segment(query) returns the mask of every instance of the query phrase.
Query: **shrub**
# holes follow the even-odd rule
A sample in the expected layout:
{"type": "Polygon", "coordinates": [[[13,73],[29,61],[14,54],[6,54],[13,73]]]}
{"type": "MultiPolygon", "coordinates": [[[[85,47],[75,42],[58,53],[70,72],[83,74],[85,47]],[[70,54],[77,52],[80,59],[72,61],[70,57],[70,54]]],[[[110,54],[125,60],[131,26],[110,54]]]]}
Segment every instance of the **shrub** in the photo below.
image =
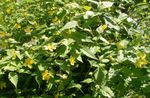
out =
{"type": "Polygon", "coordinates": [[[137,2],[130,0],[111,0],[107,1],[89,0],[26,0],[16,1],[6,0],[0,2],[0,96],[13,97],[17,97],[22,96],[26,97],[73,98],[137,98],[135,97],[144,98],[150,96],[150,88],[149,79],[150,71],[149,60],[150,48],[149,44],[150,42],[149,38],[150,22],[150,4],[146,1],[137,2]]]}

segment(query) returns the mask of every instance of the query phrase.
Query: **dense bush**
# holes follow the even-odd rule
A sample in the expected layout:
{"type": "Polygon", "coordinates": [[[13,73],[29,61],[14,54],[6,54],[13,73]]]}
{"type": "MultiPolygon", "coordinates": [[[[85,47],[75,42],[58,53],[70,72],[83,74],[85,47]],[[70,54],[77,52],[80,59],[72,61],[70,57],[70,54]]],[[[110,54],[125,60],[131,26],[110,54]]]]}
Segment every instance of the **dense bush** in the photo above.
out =
{"type": "Polygon", "coordinates": [[[13,98],[24,96],[24,97],[59,98],[145,98],[150,96],[150,68],[149,64],[150,58],[150,5],[146,0],[141,1],[135,0],[110,0],[106,1],[96,0],[22,0],[18,1],[6,0],[0,1],[0,96],[3,97],[15,97],[13,98]]]}

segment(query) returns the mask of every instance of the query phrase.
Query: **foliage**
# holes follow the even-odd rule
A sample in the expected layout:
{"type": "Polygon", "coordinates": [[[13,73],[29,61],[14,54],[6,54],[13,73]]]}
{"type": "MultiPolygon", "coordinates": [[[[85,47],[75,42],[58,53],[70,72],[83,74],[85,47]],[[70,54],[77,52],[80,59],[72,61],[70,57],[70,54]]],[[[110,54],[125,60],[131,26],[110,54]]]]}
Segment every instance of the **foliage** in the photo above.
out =
{"type": "Polygon", "coordinates": [[[106,1],[90,0],[22,0],[17,2],[9,0],[0,1],[0,96],[19,97],[23,96],[25,97],[72,98],[145,98],[150,96],[150,68],[149,64],[150,58],[150,36],[149,32],[150,30],[150,4],[145,0],[141,1],[135,0],[110,0],[106,1]]]}

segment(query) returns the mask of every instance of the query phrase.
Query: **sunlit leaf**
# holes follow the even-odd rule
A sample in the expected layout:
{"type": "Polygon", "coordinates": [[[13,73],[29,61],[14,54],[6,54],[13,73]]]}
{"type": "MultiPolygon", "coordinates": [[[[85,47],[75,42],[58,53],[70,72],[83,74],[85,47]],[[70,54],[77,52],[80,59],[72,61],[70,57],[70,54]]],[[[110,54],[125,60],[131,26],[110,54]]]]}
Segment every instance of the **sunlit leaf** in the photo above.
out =
{"type": "Polygon", "coordinates": [[[88,57],[89,57],[93,59],[97,60],[97,59],[93,53],[92,54],[91,50],[86,47],[85,48],[81,48],[80,51],[85,55],[88,57]]]}
{"type": "Polygon", "coordinates": [[[13,85],[17,88],[18,78],[18,74],[14,72],[10,72],[8,76],[9,79],[13,85]]]}
{"type": "Polygon", "coordinates": [[[77,26],[78,26],[78,25],[77,21],[73,21],[75,20],[71,21],[65,24],[61,30],[61,31],[64,30],[74,28],[77,26]]]}

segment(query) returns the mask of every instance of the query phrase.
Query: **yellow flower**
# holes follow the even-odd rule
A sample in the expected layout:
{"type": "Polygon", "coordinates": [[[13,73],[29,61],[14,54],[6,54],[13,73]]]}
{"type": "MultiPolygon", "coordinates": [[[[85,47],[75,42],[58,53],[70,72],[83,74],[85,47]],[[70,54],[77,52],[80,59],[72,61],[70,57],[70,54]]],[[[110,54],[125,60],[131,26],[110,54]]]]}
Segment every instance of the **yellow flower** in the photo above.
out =
{"type": "Polygon", "coordinates": [[[56,15],[53,20],[52,18],[52,21],[53,23],[58,21],[58,17],[56,15]]]}
{"type": "Polygon", "coordinates": [[[107,25],[103,25],[99,26],[96,30],[98,32],[105,32],[103,31],[107,29],[107,25]]]}
{"type": "Polygon", "coordinates": [[[143,68],[144,65],[148,64],[148,61],[146,59],[146,54],[140,54],[139,58],[136,60],[135,65],[135,66],[139,68],[143,68]]]}
{"type": "Polygon", "coordinates": [[[1,30],[0,35],[0,37],[5,37],[6,36],[6,32],[2,32],[1,30]]]}
{"type": "Polygon", "coordinates": [[[6,83],[2,81],[0,81],[0,88],[1,90],[5,88],[6,88],[6,83]]]}
{"type": "Polygon", "coordinates": [[[141,68],[148,63],[148,61],[144,59],[139,58],[138,60],[137,58],[136,64],[135,62],[136,67],[141,68]]]}
{"type": "Polygon", "coordinates": [[[25,63],[31,70],[32,67],[33,62],[34,64],[34,60],[30,58],[26,58],[28,59],[25,59],[25,63]]]}
{"type": "Polygon", "coordinates": [[[21,28],[21,25],[17,23],[15,25],[16,30],[17,29],[21,28]]]}
{"type": "Polygon", "coordinates": [[[51,73],[47,70],[45,70],[42,74],[42,80],[49,80],[50,78],[51,76],[52,78],[52,73],[51,73]]]}
{"type": "Polygon", "coordinates": [[[146,58],[146,54],[140,52],[139,54],[138,52],[138,54],[141,59],[145,59],[146,58]]]}
{"type": "Polygon", "coordinates": [[[55,14],[58,10],[58,8],[56,7],[51,7],[53,8],[49,9],[48,13],[50,16],[55,14]]]}
{"type": "Polygon", "coordinates": [[[114,61],[115,60],[112,55],[109,55],[108,58],[112,61],[114,61]]]}
{"type": "Polygon", "coordinates": [[[12,12],[12,7],[11,9],[10,7],[6,9],[7,14],[11,14],[12,12]]]}
{"type": "Polygon", "coordinates": [[[90,6],[83,6],[84,9],[88,11],[92,9],[91,8],[90,6]]]}
{"type": "Polygon", "coordinates": [[[28,27],[29,28],[27,28],[23,30],[27,33],[31,33],[33,30],[32,29],[28,27]]]}
{"type": "Polygon", "coordinates": [[[102,25],[101,28],[104,32],[105,29],[107,29],[107,25],[102,25]]]}
{"type": "Polygon", "coordinates": [[[70,56],[69,60],[71,65],[74,65],[75,63],[75,57],[71,56],[70,56]]]}
{"type": "Polygon", "coordinates": [[[52,53],[54,49],[55,50],[56,49],[56,45],[53,43],[47,45],[46,44],[45,49],[51,51],[52,53]]]}

